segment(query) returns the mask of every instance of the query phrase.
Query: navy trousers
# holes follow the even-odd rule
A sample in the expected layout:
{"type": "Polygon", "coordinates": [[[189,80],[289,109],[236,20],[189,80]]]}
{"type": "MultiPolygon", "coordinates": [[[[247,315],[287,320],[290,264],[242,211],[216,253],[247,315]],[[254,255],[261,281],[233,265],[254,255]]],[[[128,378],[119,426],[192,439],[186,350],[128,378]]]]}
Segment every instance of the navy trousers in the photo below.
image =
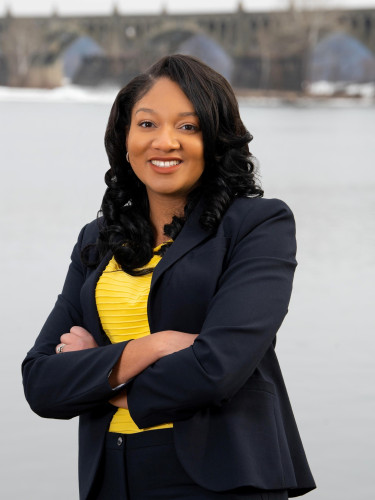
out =
{"type": "Polygon", "coordinates": [[[205,489],[193,482],[181,466],[175,452],[173,441],[173,432],[170,428],[127,435],[111,433],[107,435],[105,452],[101,469],[89,500],[221,500],[286,500],[288,496],[286,491],[269,491],[259,490],[248,487],[240,488],[230,492],[213,492],[205,489]]]}

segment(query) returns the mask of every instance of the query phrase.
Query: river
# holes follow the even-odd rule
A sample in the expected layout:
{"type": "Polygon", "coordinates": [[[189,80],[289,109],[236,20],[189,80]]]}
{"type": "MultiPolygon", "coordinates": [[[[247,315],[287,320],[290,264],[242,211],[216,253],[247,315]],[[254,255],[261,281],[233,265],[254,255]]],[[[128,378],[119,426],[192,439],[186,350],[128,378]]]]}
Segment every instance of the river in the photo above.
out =
{"type": "MultiPolygon", "coordinates": [[[[242,118],[254,137],[250,147],[258,159],[265,196],[281,198],[289,204],[296,216],[298,245],[298,266],[289,313],[279,332],[277,351],[308,458],[318,486],[308,497],[317,500],[340,500],[367,499],[373,496],[375,388],[374,350],[375,216],[375,105],[352,100],[314,103],[306,102],[284,105],[277,101],[242,101],[241,107],[242,118]]],[[[32,413],[23,397],[19,364],[33,343],[61,288],[72,247],[81,226],[96,216],[104,189],[103,176],[108,167],[102,140],[114,93],[109,91],[97,94],[78,89],[72,94],[41,91],[12,91],[0,89],[1,179],[1,249],[3,268],[1,291],[3,338],[0,351],[2,409],[1,413],[2,495],[3,499],[62,500],[78,498],[77,479],[77,421],[44,420],[32,413]]]]}

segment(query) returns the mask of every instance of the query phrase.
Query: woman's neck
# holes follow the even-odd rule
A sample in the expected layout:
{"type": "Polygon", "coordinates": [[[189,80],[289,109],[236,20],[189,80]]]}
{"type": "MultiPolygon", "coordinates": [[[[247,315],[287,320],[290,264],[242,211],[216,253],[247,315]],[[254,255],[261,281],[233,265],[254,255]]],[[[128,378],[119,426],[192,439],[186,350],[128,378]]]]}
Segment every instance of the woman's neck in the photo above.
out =
{"type": "Polygon", "coordinates": [[[178,216],[182,217],[184,214],[184,208],[187,200],[182,200],[181,198],[149,196],[150,218],[154,230],[155,238],[155,246],[158,246],[164,242],[169,240],[170,238],[164,234],[164,225],[171,223],[173,216],[178,216]]]}

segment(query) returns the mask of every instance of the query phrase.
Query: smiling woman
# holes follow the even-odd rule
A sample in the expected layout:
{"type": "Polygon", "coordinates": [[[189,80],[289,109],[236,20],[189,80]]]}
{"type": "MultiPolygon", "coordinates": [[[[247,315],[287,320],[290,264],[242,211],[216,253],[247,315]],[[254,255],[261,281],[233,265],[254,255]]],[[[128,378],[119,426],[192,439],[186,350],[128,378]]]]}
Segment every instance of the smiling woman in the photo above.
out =
{"type": "Polygon", "coordinates": [[[133,275],[148,272],[142,268],[152,259],[154,246],[164,241],[176,238],[194,207],[200,198],[202,209],[200,224],[208,230],[214,230],[231,201],[238,196],[260,196],[264,193],[256,183],[252,158],[247,144],[253,139],[241,121],[237,101],[229,84],[222,76],[192,57],[176,55],[162,60],[154,65],[148,73],[139,75],[120,91],[113,105],[109,119],[105,139],[106,148],[111,167],[106,176],[107,189],[102,206],[104,218],[108,223],[101,229],[97,248],[101,259],[110,249],[124,271],[133,275]],[[159,162],[168,159],[182,162],[167,168],[159,162]]]}
{"type": "Polygon", "coordinates": [[[204,169],[204,155],[203,140],[198,117],[192,104],[177,84],[167,78],[160,78],[144,97],[139,100],[133,108],[129,130],[126,135],[126,146],[128,153],[128,160],[135,174],[142,182],[146,188],[151,213],[154,217],[154,225],[157,234],[155,239],[157,245],[169,238],[164,235],[164,226],[172,218],[166,209],[171,206],[182,215],[187,196],[198,183],[204,169]]]}
{"type": "Polygon", "coordinates": [[[120,91],[112,107],[104,139],[110,165],[105,177],[107,187],[102,204],[102,215],[82,229],[72,255],[72,260],[62,293],[22,366],[25,394],[32,409],[41,416],[64,419],[80,416],[79,454],[80,498],[84,500],[190,500],[282,500],[306,493],[315,487],[299,436],[275,352],[275,336],[287,312],[295,267],[295,232],[293,214],[281,200],[262,200],[263,191],[256,183],[253,160],[248,145],[252,137],[241,121],[236,99],[227,80],[192,56],[166,56],[120,91]]]}

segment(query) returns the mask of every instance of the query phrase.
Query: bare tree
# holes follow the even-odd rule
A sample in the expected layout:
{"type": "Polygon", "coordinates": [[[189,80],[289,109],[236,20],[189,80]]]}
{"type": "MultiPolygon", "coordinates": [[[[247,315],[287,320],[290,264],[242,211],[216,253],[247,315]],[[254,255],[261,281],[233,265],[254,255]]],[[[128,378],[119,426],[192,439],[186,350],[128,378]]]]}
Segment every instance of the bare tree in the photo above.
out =
{"type": "Polygon", "coordinates": [[[33,57],[42,46],[43,42],[41,36],[41,30],[38,30],[34,20],[25,18],[15,18],[8,16],[4,25],[4,29],[2,33],[1,41],[2,51],[6,59],[7,63],[9,79],[9,85],[14,86],[26,86],[29,72],[32,62],[33,57]]]}

